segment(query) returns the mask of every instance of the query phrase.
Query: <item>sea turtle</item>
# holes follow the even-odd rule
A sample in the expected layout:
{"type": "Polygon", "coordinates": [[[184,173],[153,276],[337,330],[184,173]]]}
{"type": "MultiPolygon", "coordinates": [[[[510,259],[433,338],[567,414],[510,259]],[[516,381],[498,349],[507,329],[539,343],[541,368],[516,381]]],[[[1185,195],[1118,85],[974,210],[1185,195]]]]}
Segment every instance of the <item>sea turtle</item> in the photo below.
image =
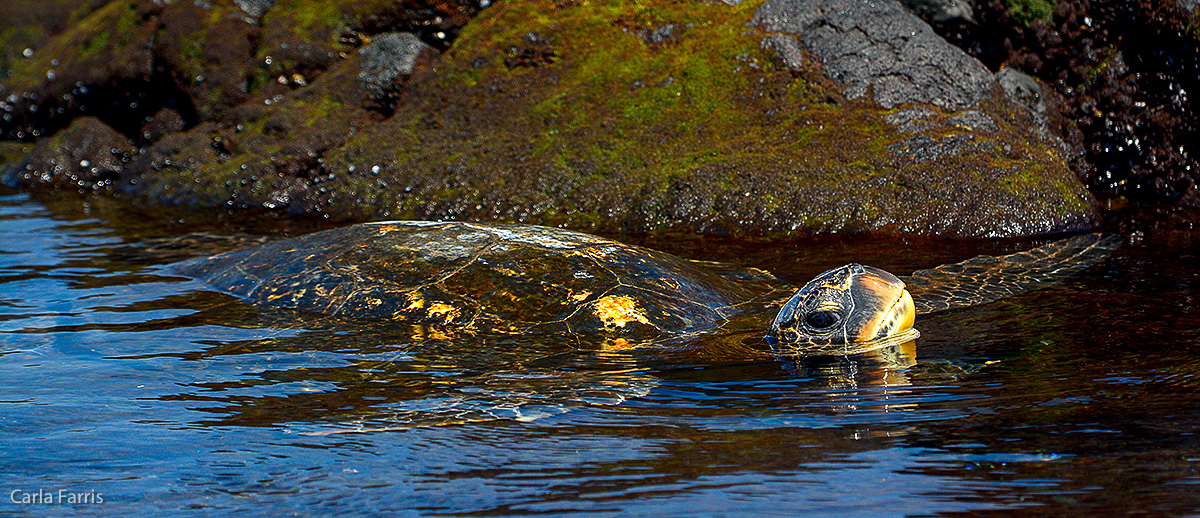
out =
{"type": "Polygon", "coordinates": [[[1053,283],[1106,257],[1120,241],[1117,237],[1088,234],[1060,240],[1030,251],[999,257],[982,257],[918,272],[903,280],[885,271],[853,263],[829,270],[798,290],[761,270],[683,259],[669,254],[579,232],[538,226],[494,223],[392,221],[352,225],[175,264],[174,272],[204,281],[212,287],[260,303],[321,312],[339,317],[385,319],[503,333],[559,332],[581,337],[604,337],[608,340],[656,340],[710,331],[737,314],[764,315],[761,326],[778,307],[776,319],[765,332],[769,340],[792,350],[823,354],[842,353],[911,340],[919,334],[912,326],[914,315],[979,304],[1053,283]]]}

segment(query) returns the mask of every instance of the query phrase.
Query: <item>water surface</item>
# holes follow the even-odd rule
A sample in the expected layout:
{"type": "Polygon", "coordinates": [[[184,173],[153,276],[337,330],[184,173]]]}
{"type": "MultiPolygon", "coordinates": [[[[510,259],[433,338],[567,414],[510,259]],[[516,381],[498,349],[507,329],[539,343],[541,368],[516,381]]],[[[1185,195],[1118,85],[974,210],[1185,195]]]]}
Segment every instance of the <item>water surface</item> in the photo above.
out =
{"type": "MultiPolygon", "coordinates": [[[[1200,244],[1191,233],[1136,233],[1111,260],[1058,286],[984,306],[917,319],[923,335],[912,350],[863,357],[802,360],[774,357],[749,335],[710,335],[680,347],[615,351],[540,337],[465,337],[431,329],[338,321],[320,316],[252,306],[166,272],[162,265],[193,255],[254,242],[254,235],[296,234],[312,227],[131,207],[106,198],[40,197],[0,190],[0,513],[172,516],[240,511],[273,515],[480,515],[606,513],[653,516],[834,514],[850,516],[988,514],[1194,514],[1200,507],[1200,367],[1200,244]],[[57,501],[61,490],[74,495],[75,503],[57,501]]],[[[1006,253],[1037,245],[1040,240],[960,241],[840,237],[778,242],[659,235],[627,239],[692,258],[741,262],[798,284],[831,266],[854,260],[902,273],[983,253],[1006,253]]]]}

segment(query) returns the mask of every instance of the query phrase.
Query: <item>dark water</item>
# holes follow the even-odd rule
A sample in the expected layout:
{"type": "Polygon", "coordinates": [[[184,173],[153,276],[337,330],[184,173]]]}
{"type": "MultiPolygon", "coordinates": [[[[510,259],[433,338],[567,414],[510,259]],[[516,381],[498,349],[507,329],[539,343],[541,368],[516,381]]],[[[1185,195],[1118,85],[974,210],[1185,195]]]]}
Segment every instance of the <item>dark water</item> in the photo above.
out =
{"type": "MultiPolygon", "coordinates": [[[[914,362],[906,353],[800,362],[772,356],[749,336],[708,336],[685,347],[657,350],[614,350],[563,343],[548,337],[461,337],[430,329],[342,323],[311,315],[257,308],[164,273],[160,266],[193,253],[251,242],[238,233],[297,233],[307,228],[258,226],[186,213],[147,213],[106,199],[39,199],[4,190],[0,199],[0,513],[172,516],[194,513],[272,515],[484,515],[592,513],[659,516],[1051,514],[1195,514],[1200,506],[1200,270],[1198,233],[1137,234],[1108,262],[1056,287],[985,306],[921,318],[914,362]],[[207,232],[181,244],[164,238],[191,232],[207,232]]],[[[766,268],[795,283],[835,264],[855,260],[903,273],[980,253],[1007,253],[1038,242],[870,240],[847,237],[775,244],[659,235],[640,242],[696,258],[731,260],[766,268]]]]}

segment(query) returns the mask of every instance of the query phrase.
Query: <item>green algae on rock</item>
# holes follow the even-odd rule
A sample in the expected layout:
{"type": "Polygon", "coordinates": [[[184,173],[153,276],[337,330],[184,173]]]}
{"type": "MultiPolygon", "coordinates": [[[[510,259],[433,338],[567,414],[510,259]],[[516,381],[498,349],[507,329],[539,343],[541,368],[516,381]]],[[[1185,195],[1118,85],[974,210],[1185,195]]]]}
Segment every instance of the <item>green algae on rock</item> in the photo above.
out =
{"type": "MultiPolygon", "coordinates": [[[[810,43],[811,26],[784,30],[762,22],[760,3],[574,2],[501,2],[479,12],[440,57],[434,53],[388,82],[386,95],[359,80],[364,59],[357,51],[376,35],[397,31],[373,23],[371,15],[355,10],[345,39],[288,43],[313,45],[308,65],[260,62],[264,50],[247,50],[258,64],[230,63],[246,81],[241,92],[205,82],[182,84],[177,63],[171,76],[195,110],[178,110],[186,126],[145,144],[145,152],[119,173],[124,190],[168,202],[212,206],[259,207],[347,219],[396,218],[506,220],[600,230],[686,229],[709,233],[876,232],[986,236],[1029,234],[1090,227],[1096,221],[1094,201],[1066,166],[1066,154],[1055,141],[1036,132],[1025,109],[1009,99],[981,65],[969,95],[944,104],[931,99],[878,104],[880,83],[842,84],[810,43]]],[[[281,34],[271,20],[301,19],[303,6],[277,2],[263,13],[261,34],[281,34]]],[[[238,20],[230,4],[228,14],[213,6],[209,18],[238,20]]],[[[34,89],[32,78],[5,83],[34,89]]]]}

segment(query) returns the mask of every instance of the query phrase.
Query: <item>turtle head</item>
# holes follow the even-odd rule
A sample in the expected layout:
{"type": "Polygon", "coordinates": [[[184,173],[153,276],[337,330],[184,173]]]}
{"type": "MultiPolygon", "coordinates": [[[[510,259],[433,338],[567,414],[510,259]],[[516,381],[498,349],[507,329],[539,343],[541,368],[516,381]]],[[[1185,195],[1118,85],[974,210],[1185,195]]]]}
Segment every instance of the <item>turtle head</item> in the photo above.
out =
{"type": "Polygon", "coordinates": [[[845,354],[915,338],[918,334],[912,327],[915,315],[913,300],[900,279],[882,270],[857,264],[850,264],[823,272],[794,294],[782,307],[771,328],[768,338],[809,354],[845,354]]]}

